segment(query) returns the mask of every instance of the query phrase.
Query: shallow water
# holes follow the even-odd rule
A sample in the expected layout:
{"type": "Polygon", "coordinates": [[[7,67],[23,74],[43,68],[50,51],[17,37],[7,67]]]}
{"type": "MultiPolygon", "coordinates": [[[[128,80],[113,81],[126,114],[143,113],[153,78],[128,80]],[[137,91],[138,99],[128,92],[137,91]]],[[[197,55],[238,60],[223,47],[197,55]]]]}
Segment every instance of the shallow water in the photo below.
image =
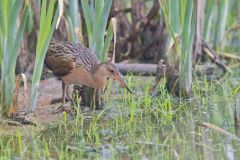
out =
{"type": "Polygon", "coordinates": [[[130,80],[131,86],[134,90],[138,89],[137,95],[130,96],[127,92],[112,86],[112,92],[107,92],[106,96],[110,99],[106,105],[108,107],[94,113],[79,113],[75,118],[67,120],[67,117],[62,116],[58,124],[51,125],[45,130],[39,133],[29,129],[29,135],[22,137],[20,133],[16,133],[16,138],[0,138],[0,156],[4,159],[21,157],[25,159],[106,159],[207,159],[240,159],[240,142],[214,129],[198,126],[199,122],[206,122],[210,124],[221,128],[233,135],[238,131],[234,124],[234,111],[235,101],[234,97],[228,96],[232,89],[230,83],[226,82],[220,85],[214,85],[210,83],[202,83],[194,86],[194,95],[190,100],[185,100],[171,96],[164,91],[160,85],[158,89],[161,93],[157,96],[152,96],[148,91],[148,85],[152,84],[152,79],[147,79],[145,84],[139,83],[140,80],[130,80]],[[113,93],[120,98],[114,99],[113,93]]]}

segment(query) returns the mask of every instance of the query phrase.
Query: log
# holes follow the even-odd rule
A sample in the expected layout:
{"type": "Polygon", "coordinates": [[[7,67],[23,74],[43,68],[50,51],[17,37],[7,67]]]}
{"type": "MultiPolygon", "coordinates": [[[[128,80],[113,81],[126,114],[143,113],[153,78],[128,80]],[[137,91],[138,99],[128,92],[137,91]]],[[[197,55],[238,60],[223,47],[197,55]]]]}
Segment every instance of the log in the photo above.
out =
{"type": "Polygon", "coordinates": [[[133,63],[129,64],[121,63],[117,63],[116,65],[121,73],[124,75],[128,74],[126,73],[131,73],[135,75],[154,76],[156,75],[156,73],[157,65],[155,64],[141,64],[133,63]]]}

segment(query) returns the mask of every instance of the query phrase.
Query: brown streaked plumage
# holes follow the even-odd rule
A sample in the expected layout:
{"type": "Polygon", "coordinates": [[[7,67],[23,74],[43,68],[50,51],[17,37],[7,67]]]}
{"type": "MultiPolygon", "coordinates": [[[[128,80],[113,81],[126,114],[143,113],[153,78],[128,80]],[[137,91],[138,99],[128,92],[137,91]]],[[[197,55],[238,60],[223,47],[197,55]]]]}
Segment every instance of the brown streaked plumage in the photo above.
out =
{"type": "Polygon", "coordinates": [[[165,86],[168,91],[173,94],[179,95],[179,73],[178,69],[176,65],[170,65],[166,63],[163,59],[160,59],[158,63],[156,75],[155,83],[153,87],[151,88],[152,92],[156,87],[160,81],[161,79],[161,78],[165,77],[166,78],[166,82],[165,86]]]}
{"type": "MultiPolygon", "coordinates": [[[[112,78],[120,83],[121,86],[126,88],[130,92],[131,92],[127,85],[124,81],[122,76],[118,69],[113,63],[109,62],[100,63],[95,55],[87,48],[77,43],[71,43],[69,42],[52,40],[49,45],[47,53],[45,59],[45,64],[47,68],[51,70],[55,76],[60,77],[62,80],[63,93],[62,96],[62,105],[64,105],[65,101],[66,86],[73,84],[79,84],[87,86],[96,89],[100,89],[106,86],[107,80],[108,77],[112,78]]],[[[68,98],[70,96],[67,94],[68,98]]]]}

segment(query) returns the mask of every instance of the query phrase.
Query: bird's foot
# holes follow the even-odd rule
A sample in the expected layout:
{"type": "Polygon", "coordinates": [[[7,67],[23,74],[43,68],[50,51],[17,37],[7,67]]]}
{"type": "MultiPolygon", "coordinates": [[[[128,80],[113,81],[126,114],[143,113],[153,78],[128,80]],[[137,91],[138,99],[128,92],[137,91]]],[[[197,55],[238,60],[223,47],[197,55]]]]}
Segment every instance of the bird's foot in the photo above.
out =
{"type": "Polygon", "coordinates": [[[32,125],[36,126],[37,124],[32,120],[32,116],[31,115],[33,114],[30,114],[26,111],[23,110],[16,112],[12,114],[11,114],[9,118],[10,118],[15,121],[12,122],[15,122],[26,125],[32,125]]]}
{"type": "Polygon", "coordinates": [[[51,112],[54,114],[60,113],[65,111],[66,112],[73,115],[74,113],[72,112],[74,112],[72,108],[70,107],[72,106],[66,105],[62,105],[58,107],[57,110],[51,112]]]}

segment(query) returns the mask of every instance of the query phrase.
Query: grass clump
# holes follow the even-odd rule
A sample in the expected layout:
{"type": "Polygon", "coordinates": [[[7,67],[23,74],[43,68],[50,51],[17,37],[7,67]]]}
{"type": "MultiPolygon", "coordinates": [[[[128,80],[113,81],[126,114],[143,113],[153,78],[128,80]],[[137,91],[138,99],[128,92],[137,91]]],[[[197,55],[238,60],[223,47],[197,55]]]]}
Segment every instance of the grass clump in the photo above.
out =
{"type": "Polygon", "coordinates": [[[28,15],[29,5],[27,2],[23,3],[23,0],[2,0],[0,3],[0,60],[1,70],[0,93],[0,111],[6,116],[8,111],[11,106],[13,95],[15,83],[15,71],[17,58],[19,51],[20,46],[23,36],[23,34],[28,15]],[[23,12],[21,18],[18,16],[21,11],[23,12]],[[18,20],[20,22],[18,25],[18,20]]]}
{"type": "Polygon", "coordinates": [[[62,122],[58,125],[51,126],[50,128],[38,135],[33,131],[29,138],[23,137],[18,134],[15,136],[0,139],[0,148],[1,156],[6,158],[19,157],[40,159],[38,158],[77,159],[120,159],[124,158],[137,159],[145,158],[154,159],[172,159],[177,157],[181,159],[209,159],[213,157],[217,159],[225,159],[230,154],[234,154],[237,158],[240,148],[239,142],[216,130],[199,126],[199,122],[205,122],[223,129],[231,134],[235,133],[233,109],[234,107],[233,98],[231,95],[235,85],[228,80],[224,81],[220,84],[202,80],[193,84],[193,88],[196,95],[187,101],[168,94],[162,86],[159,86],[160,91],[160,95],[150,95],[149,89],[152,84],[151,78],[146,80],[147,86],[145,88],[141,82],[142,78],[132,77],[127,78],[130,82],[132,88],[139,88],[138,94],[131,96],[126,92],[112,86],[112,92],[116,92],[120,99],[110,98],[106,108],[103,110],[90,115],[85,113],[79,112],[74,120],[69,120],[65,113],[62,118],[62,122]]]}

